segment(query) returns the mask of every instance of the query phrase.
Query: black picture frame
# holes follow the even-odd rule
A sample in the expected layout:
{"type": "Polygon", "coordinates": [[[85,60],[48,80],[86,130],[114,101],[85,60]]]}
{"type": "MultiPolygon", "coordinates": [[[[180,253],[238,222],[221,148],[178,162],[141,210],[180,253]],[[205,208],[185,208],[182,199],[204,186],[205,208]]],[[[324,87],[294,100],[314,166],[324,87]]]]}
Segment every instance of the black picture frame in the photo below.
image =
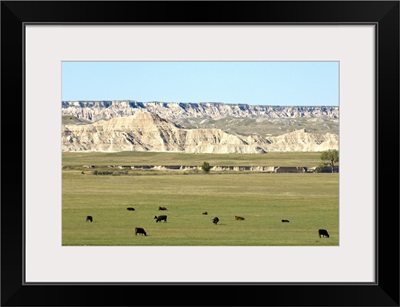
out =
{"type": "Polygon", "coordinates": [[[262,306],[399,306],[399,1],[171,1],[1,1],[1,191],[1,306],[262,306]],[[376,240],[377,244],[376,257],[377,281],[372,284],[354,284],[350,283],[292,284],[281,283],[271,284],[254,283],[246,284],[235,283],[229,284],[210,283],[166,284],[52,284],[28,285],[24,283],[24,242],[23,238],[25,189],[24,172],[25,160],[24,99],[24,28],[25,23],[61,24],[80,23],[100,24],[109,23],[221,24],[258,23],[297,24],[371,24],[376,26],[376,145],[376,240]]]}

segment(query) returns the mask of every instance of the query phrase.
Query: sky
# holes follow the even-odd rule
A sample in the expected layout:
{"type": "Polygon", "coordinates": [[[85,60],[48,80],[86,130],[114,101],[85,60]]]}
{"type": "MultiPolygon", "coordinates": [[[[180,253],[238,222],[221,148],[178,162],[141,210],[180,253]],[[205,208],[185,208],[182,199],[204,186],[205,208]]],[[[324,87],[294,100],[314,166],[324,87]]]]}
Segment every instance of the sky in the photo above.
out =
{"type": "Polygon", "coordinates": [[[92,101],[109,100],[134,100],[142,102],[154,101],[167,102],[219,102],[235,104],[296,106],[339,106],[339,62],[257,62],[251,61],[243,62],[141,62],[62,62],[62,101],[81,101],[88,100],[92,101]]]}

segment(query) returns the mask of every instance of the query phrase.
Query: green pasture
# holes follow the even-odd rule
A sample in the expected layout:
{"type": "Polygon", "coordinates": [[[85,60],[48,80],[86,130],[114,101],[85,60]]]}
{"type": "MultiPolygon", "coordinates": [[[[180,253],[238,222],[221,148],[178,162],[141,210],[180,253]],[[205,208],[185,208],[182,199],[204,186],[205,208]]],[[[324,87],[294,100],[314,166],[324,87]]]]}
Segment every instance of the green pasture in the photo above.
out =
{"type": "MultiPolygon", "coordinates": [[[[339,246],[339,175],[328,173],[312,173],[290,174],[266,173],[202,174],[164,173],[160,175],[142,172],[141,176],[130,176],[94,175],[88,170],[83,173],[77,169],[63,169],[62,174],[62,244],[66,246],[77,245],[106,246],[283,246],[339,246]],[[317,232],[319,228],[327,229],[331,238],[319,238],[317,232]],[[142,227],[147,231],[147,236],[135,236],[134,227],[142,227]],[[156,223],[153,216],[167,214],[168,221],[156,223]],[[93,223],[86,222],[86,215],[93,215],[93,223]],[[221,220],[216,226],[211,219],[216,216],[221,220]],[[236,221],[234,215],[245,217],[243,221],[236,221]],[[158,211],[159,206],[167,207],[168,211],[158,211]],[[136,211],[128,211],[126,207],[134,207],[136,211]],[[290,223],[282,223],[281,219],[288,219],[290,223]]],[[[102,164],[184,164],[201,163],[205,160],[213,164],[222,162],[226,165],[256,165],[262,162],[267,164],[271,156],[280,157],[273,161],[273,165],[283,165],[286,160],[293,158],[291,165],[313,165],[319,160],[319,154],[294,155],[288,154],[276,155],[227,155],[223,162],[218,155],[192,155],[186,160],[186,154],[130,153],[109,154],[63,153],[63,165],[102,164]],[[179,159],[174,161],[172,157],[179,159]]]]}
{"type": "Polygon", "coordinates": [[[147,152],[127,151],[123,152],[106,153],[104,152],[63,152],[62,155],[63,166],[74,167],[79,167],[85,165],[107,166],[108,165],[200,165],[205,161],[209,162],[211,166],[288,166],[311,167],[317,166],[322,162],[320,158],[321,152],[272,152],[264,154],[201,154],[157,152],[147,152]]]}

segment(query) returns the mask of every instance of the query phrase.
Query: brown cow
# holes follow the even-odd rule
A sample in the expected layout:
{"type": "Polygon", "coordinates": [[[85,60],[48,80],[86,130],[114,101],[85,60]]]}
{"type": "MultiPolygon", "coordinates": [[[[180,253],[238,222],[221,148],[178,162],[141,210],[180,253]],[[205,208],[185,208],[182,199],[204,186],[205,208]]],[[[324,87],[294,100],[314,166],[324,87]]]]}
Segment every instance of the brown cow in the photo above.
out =
{"type": "Polygon", "coordinates": [[[238,220],[245,220],[245,218],[244,217],[236,216],[235,215],[235,219],[238,220]]]}

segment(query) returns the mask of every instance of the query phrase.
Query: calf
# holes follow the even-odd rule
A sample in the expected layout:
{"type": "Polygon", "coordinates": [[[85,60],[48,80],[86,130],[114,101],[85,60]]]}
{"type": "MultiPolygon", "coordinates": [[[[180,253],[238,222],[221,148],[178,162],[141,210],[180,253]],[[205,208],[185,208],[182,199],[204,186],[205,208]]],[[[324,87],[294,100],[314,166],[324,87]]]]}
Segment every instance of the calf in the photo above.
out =
{"type": "Polygon", "coordinates": [[[235,219],[238,220],[245,220],[245,218],[244,217],[236,216],[235,215],[235,219]]]}
{"type": "Polygon", "coordinates": [[[213,220],[213,222],[216,226],[219,221],[219,218],[218,217],[214,217],[213,220]]]}
{"type": "Polygon", "coordinates": [[[135,230],[135,235],[140,234],[146,236],[147,236],[147,234],[143,228],[136,227],[135,230]]]}
{"type": "Polygon", "coordinates": [[[86,221],[87,222],[88,221],[93,222],[93,217],[91,216],[87,216],[86,221]]]}
{"type": "Polygon", "coordinates": [[[288,223],[290,221],[288,220],[282,220],[282,222],[284,222],[288,223]]]}
{"type": "Polygon", "coordinates": [[[155,220],[156,218],[156,222],[162,221],[167,222],[167,216],[165,215],[161,215],[157,217],[156,215],[154,218],[155,220]]]}
{"type": "Polygon", "coordinates": [[[135,211],[135,209],[131,207],[128,207],[127,210],[130,211],[135,211]]]}
{"type": "Polygon", "coordinates": [[[160,205],[159,210],[167,210],[167,208],[165,207],[161,207],[160,205]]]}
{"type": "Polygon", "coordinates": [[[320,239],[321,237],[325,237],[329,238],[329,234],[328,234],[327,230],[323,229],[319,229],[318,232],[320,239]]]}

